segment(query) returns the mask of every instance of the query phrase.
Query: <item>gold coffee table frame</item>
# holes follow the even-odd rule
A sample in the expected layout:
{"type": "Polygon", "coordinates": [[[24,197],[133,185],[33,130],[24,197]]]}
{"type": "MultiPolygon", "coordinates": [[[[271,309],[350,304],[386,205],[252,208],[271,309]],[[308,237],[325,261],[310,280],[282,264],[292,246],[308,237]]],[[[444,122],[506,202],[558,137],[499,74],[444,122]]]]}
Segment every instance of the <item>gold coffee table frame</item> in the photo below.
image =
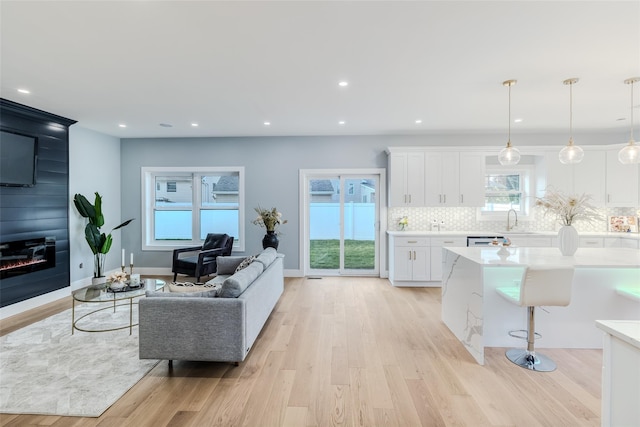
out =
{"type": "Polygon", "coordinates": [[[119,292],[112,292],[108,290],[106,283],[88,286],[72,292],[72,336],[75,330],[86,332],[103,332],[114,331],[129,328],[131,336],[133,327],[139,324],[133,324],[133,309],[134,299],[144,296],[147,290],[156,291],[162,289],[165,285],[165,281],[158,279],[141,279],[141,287],[119,292]],[[117,306],[129,306],[129,321],[128,325],[113,328],[97,329],[90,329],[82,328],[77,326],[78,322],[90,315],[113,308],[114,314],[117,306]],[[102,307],[87,313],[76,319],[75,316],[75,307],[76,301],[86,303],[113,303],[105,307],[102,307]]]}

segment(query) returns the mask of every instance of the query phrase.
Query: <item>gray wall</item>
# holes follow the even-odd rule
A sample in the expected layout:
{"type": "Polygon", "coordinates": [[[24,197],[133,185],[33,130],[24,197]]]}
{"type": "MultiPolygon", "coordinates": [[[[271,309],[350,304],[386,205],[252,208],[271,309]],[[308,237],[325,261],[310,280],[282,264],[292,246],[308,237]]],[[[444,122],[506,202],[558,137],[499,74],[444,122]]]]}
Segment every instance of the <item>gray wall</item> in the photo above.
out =
{"type": "MultiPolygon", "coordinates": [[[[285,253],[285,269],[300,270],[298,259],[299,247],[299,195],[298,180],[300,169],[368,168],[387,168],[385,149],[390,146],[496,146],[496,154],[506,143],[506,133],[494,134],[451,133],[435,135],[369,136],[264,137],[228,138],[173,138],[125,139],[121,140],[122,192],[122,218],[137,218],[122,235],[123,247],[134,252],[136,264],[142,267],[171,267],[171,251],[141,251],[141,167],[174,166],[244,166],[246,175],[245,212],[246,254],[254,254],[260,251],[264,229],[250,223],[255,218],[254,206],[277,207],[289,222],[281,227],[279,252],[285,253]]],[[[512,142],[517,146],[558,145],[559,150],[569,139],[565,131],[552,134],[512,134],[512,142]]],[[[577,145],[593,145],[623,143],[627,140],[624,132],[573,134],[577,145]]]]}

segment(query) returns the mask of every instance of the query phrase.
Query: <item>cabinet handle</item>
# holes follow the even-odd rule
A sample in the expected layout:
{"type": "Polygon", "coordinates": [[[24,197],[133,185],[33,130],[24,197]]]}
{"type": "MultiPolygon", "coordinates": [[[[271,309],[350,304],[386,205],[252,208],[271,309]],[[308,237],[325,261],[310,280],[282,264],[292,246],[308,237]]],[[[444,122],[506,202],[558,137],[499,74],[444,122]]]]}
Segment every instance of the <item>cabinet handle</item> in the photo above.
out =
{"type": "Polygon", "coordinates": [[[417,252],[413,251],[413,260],[416,260],[416,253],[417,252]]]}
{"type": "Polygon", "coordinates": [[[443,197],[444,198],[444,202],[446,205],[446,195],[445,193],[443,197]]]}
{"type": "Polygon", "coordinates": [[[463,193],[462,195],[461,193],[460,198],[460,203],[464,203],[463,193]]]}
{"type": "Polygon", "coordinates": [[[607,193],[607,203],[609,203],[611,198],[609,193],[608,195],[607,193]]]}
{"type": "Polygon", "coordinates": [[[410,193],[409,195],[409,203],[413,202],[412,201],[412,198],[410,193]]]}
{"type": "Polygon", "coordinates": [[[439,194],[439,203],[442,203],[442,194],[439,194]]]}
{"type": "Polygon", "coordinates": [[[445,241],[443,243],[448,244],[452,244],[455,242],[451,241],[445,241]]]}
{"type": "Polygon", "coordinates": [[[417,243],[417,241],[408,241],[406,242],[411,244],[412,243],[417,243]]]}
{"type": "Polygon", "coordinates": [[[409,259],[411,262],[412,258],[412,251],[409,251],[409,259]]]}

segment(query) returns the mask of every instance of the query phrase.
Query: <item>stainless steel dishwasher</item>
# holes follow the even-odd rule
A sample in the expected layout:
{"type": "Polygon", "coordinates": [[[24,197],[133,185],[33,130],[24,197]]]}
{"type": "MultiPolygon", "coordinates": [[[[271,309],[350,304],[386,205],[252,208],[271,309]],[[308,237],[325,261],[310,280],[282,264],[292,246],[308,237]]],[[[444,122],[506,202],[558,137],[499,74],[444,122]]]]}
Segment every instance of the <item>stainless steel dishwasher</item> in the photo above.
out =
{"type": "Polygon", "coordinates": [[[467,247],[479,247],[491,245],[495,241],[501,242],[504,240],[504,236],[494,235],[485,235],[481,236],[467,236],[467,247]]]}

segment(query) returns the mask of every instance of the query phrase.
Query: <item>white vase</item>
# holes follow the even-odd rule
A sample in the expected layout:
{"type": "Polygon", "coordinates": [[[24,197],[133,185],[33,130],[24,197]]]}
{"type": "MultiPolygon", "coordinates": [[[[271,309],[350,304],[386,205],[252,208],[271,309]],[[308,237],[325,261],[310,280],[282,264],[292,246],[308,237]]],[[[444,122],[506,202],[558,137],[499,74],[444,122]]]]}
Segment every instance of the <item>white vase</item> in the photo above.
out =
{"type": "Polygon", "coordinates": [[[572,225],[566,225],[561,227],[558,233],[558,242],[559,248],[563,256],[570,256],[574,255],[578,248],[579,242],[579,236],[577,231],[572,225]]]}

